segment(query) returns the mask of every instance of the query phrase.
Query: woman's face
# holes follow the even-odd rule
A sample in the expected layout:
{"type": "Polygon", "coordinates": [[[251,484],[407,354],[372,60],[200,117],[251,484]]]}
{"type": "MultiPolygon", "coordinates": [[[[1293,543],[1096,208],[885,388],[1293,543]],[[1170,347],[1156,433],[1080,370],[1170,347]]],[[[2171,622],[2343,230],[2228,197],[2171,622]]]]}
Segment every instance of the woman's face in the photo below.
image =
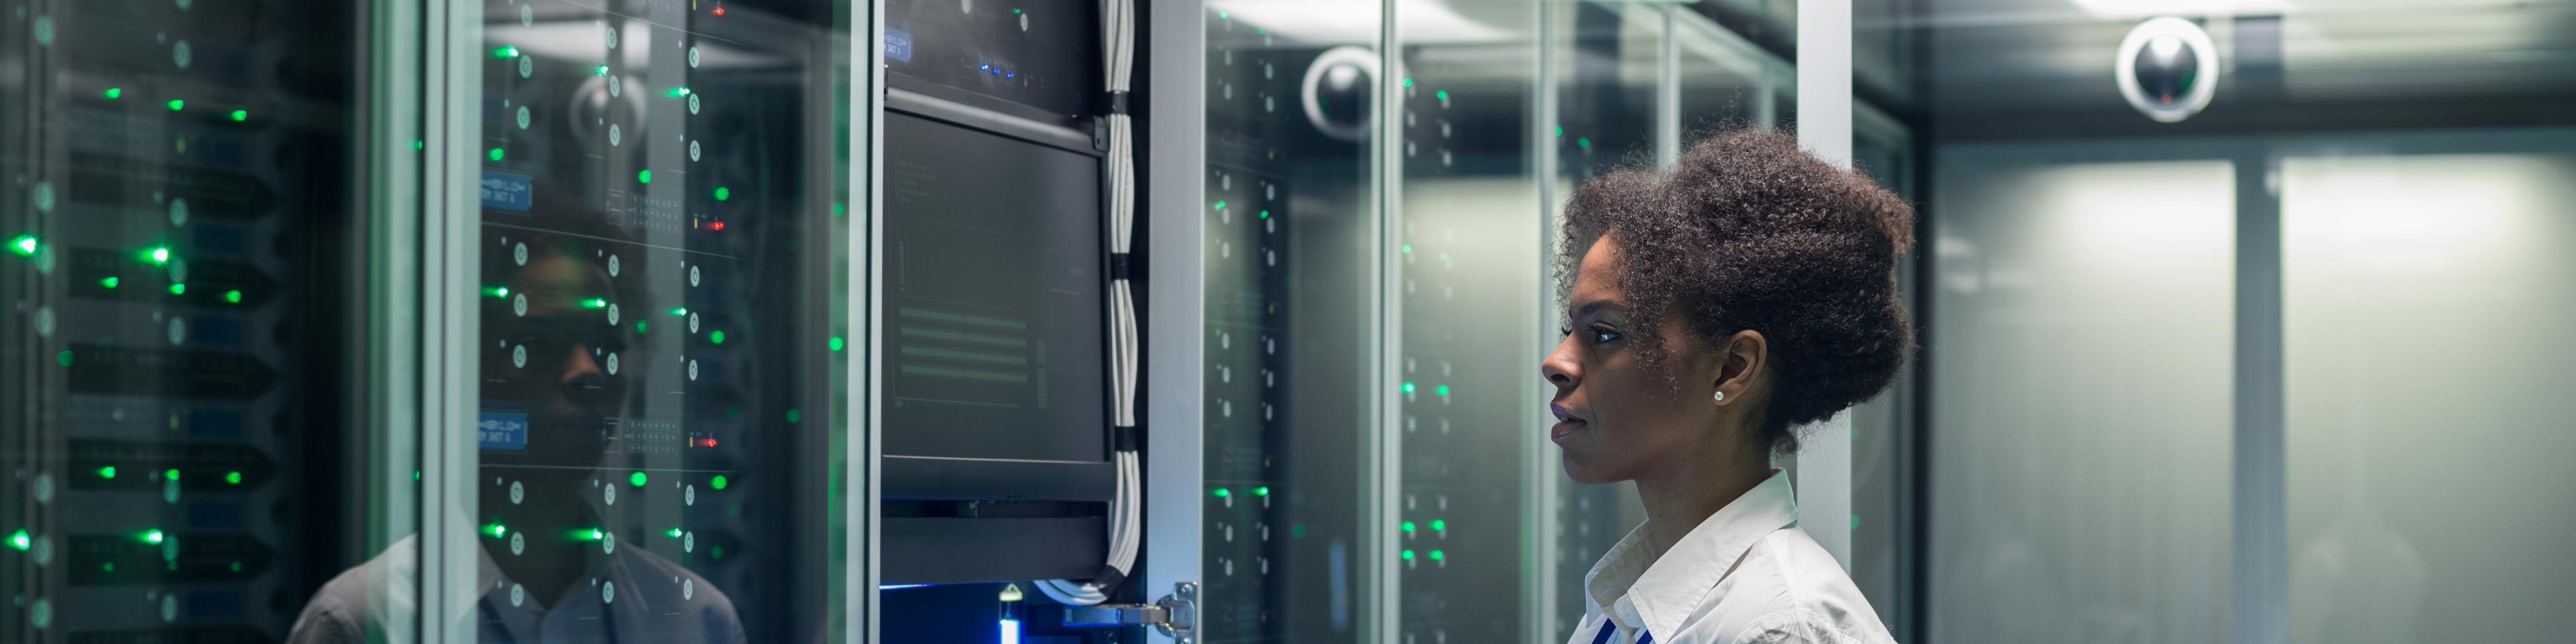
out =
{"type": "Polygon", "coordinates": [[[1634,338],[1640,333],[1662,333],[1662,346],[1676,349],[1690,346],[1677,318],[1668,315],[1658,329],[1635,329],[1628,320],[1629,308],[1615,278],[1621,273],[1620,252],[1606,235],[1584,254],[1568,302],[1566,336],[1541,364],[1543,376],[1557,388],[1550,410],[1560,421],[1549,429],[1549,438],[1562,449],[1566,474],[1579,483],[1615,483],[1666,470],[1679,459],[1713,456],[1729,452],[1716,444],[1719,408],[1710,397],[1714,382],[1697,382],[1712,360],[1694,351],[1675,351],[1664,365],[1678,380],[1647,372],[1639,365],[1634,338]]]}

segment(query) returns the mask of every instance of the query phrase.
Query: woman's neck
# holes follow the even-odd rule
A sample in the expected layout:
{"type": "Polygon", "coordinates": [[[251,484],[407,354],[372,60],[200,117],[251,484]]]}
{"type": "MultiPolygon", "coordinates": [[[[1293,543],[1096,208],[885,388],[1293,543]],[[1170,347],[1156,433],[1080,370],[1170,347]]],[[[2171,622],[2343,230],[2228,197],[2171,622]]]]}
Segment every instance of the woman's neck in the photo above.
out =
{"type": "Polygon", "coordinates": [[[1764,462],[1715,464],[1739,459],[1719,458],[1679,464],[1675,470],[1661,475],[1635,479],[1636,487],[1646,515],[1645,532],[1650,550],[1658,559],[1709,517],[1765,480],[1775,471],[1764,462]]]}

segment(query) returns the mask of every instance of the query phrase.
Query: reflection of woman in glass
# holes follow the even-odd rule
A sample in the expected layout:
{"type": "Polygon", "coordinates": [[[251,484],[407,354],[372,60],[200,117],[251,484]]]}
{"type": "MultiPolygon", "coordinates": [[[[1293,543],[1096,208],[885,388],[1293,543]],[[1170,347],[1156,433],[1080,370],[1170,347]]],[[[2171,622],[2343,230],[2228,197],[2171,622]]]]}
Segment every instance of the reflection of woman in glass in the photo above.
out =
{"type": "MultiPolygon", "coordinates": [[[[612,319],[605,309],[612,301],[640,312],[651,308],[630,260],[626,280],[611,279],[603,257],[633,247],[602,243],[620,232],[580,222],[596,215],[564,216],[577,234],[515,232],[486,250],[482,274],[499,278],[480,321],[486,342],[482,357],[479,474],[471,481],[478,493],[473,606],[476,641],[737,644],[746,638],[734,605],[706,579],[652,550],[672,551],[693,532],[655,539],[636,528],[655,501],[670,507],[676,495],[645,488],[646,474],[626,463],[614,436],[634,394],[628,385],[641,371],[629,346],[635,321],[612,319]],[[620,375],[617,355],[631,359],[620,375]]],[[[388,624],[387,607],[412,614],[409,586],[417,577],[419,539],[414,535],[326,585],[306,607],[288,640],[297,644],[381,641],[369,636],[410,632],[410,624],[388,624]]]]}
{"type": "Polygon", "coordinates": [[[1893,274],[1896,256],[1911,243],[1911,208],[1857,172],[1842,171],[1801,151],[1788,135],[1747,130],[1726,133],[1696,144],[1669,171],[1615,171],[1583,186],[1568,204],[1560,260],[1567,270],[1567,334],[1541,366],[1555,390],[1551,438],[1562,450],[1566,473],[1583,484],[1634,481],[1648,519],[1608,552],[1584,580],[1589,607],[1572,643],[1889,642],[1887,630],[1840,566],[1801,529],[1787,476],[1771,466],[1773,456],[1795,452],[1794,426],[1821,420],[1880,391],[1891,381],[1913,339],[1893,274]]]}

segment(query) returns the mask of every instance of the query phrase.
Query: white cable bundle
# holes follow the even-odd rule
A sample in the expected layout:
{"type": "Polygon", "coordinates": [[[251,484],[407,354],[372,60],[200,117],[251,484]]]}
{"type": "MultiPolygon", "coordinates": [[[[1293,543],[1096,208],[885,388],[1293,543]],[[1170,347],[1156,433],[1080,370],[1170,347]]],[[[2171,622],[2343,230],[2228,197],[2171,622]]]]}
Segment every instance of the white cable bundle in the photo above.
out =
{"type": "MultiPolygon", "coordinates": [[[[1135,427],[1135,390],[1139,363],[1137,311],[1128,278],[1113,279],[1110,294],[1113,424],[1123,432],[1135,427]]],[[[1141,542],[1141,463],[1131,445],[1113,453],[1116,487],[1109,509],[1107,567],[1122,577],[1131,572],[1141,542]]],[[[1135,201],[1132,120],[1124,111],[1112,110],[1100,120],[1108,135],[1107,170],[1110,181],[1110,253],[1124,257],[1131,248],[1135,201]]],[[[1115,101],[1122,99],[1130,89],[1134,41],[1133,0],[1102,0],[1107,89],[1115,101]]],[[[1093,584],[1066,580],[1043,580],[1033,584],[1052,599],[1070,605],[1093,605],[1107,601],[1106,589],[1093,584]]]]}

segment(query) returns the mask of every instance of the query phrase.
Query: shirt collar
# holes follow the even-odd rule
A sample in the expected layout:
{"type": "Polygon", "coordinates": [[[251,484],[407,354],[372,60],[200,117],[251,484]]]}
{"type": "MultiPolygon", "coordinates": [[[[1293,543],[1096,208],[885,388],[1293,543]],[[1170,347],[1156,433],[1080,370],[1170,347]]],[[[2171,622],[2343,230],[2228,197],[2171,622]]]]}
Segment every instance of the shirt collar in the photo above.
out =
{"type": "Polygon", "coordinates": [[[1635,528],[1605,555],[1586,577],[1586,591],[1595,611],[1631,630],[1642,629],[1650,633],[1670,633],[1692,612],[1756,541],[1776,530],[1796,524],[1797,516],[1793,491],[1787,472],[1778,471],[1704,520],[1660,558],[1651,553],[1644,524],[1635,528]]]}

